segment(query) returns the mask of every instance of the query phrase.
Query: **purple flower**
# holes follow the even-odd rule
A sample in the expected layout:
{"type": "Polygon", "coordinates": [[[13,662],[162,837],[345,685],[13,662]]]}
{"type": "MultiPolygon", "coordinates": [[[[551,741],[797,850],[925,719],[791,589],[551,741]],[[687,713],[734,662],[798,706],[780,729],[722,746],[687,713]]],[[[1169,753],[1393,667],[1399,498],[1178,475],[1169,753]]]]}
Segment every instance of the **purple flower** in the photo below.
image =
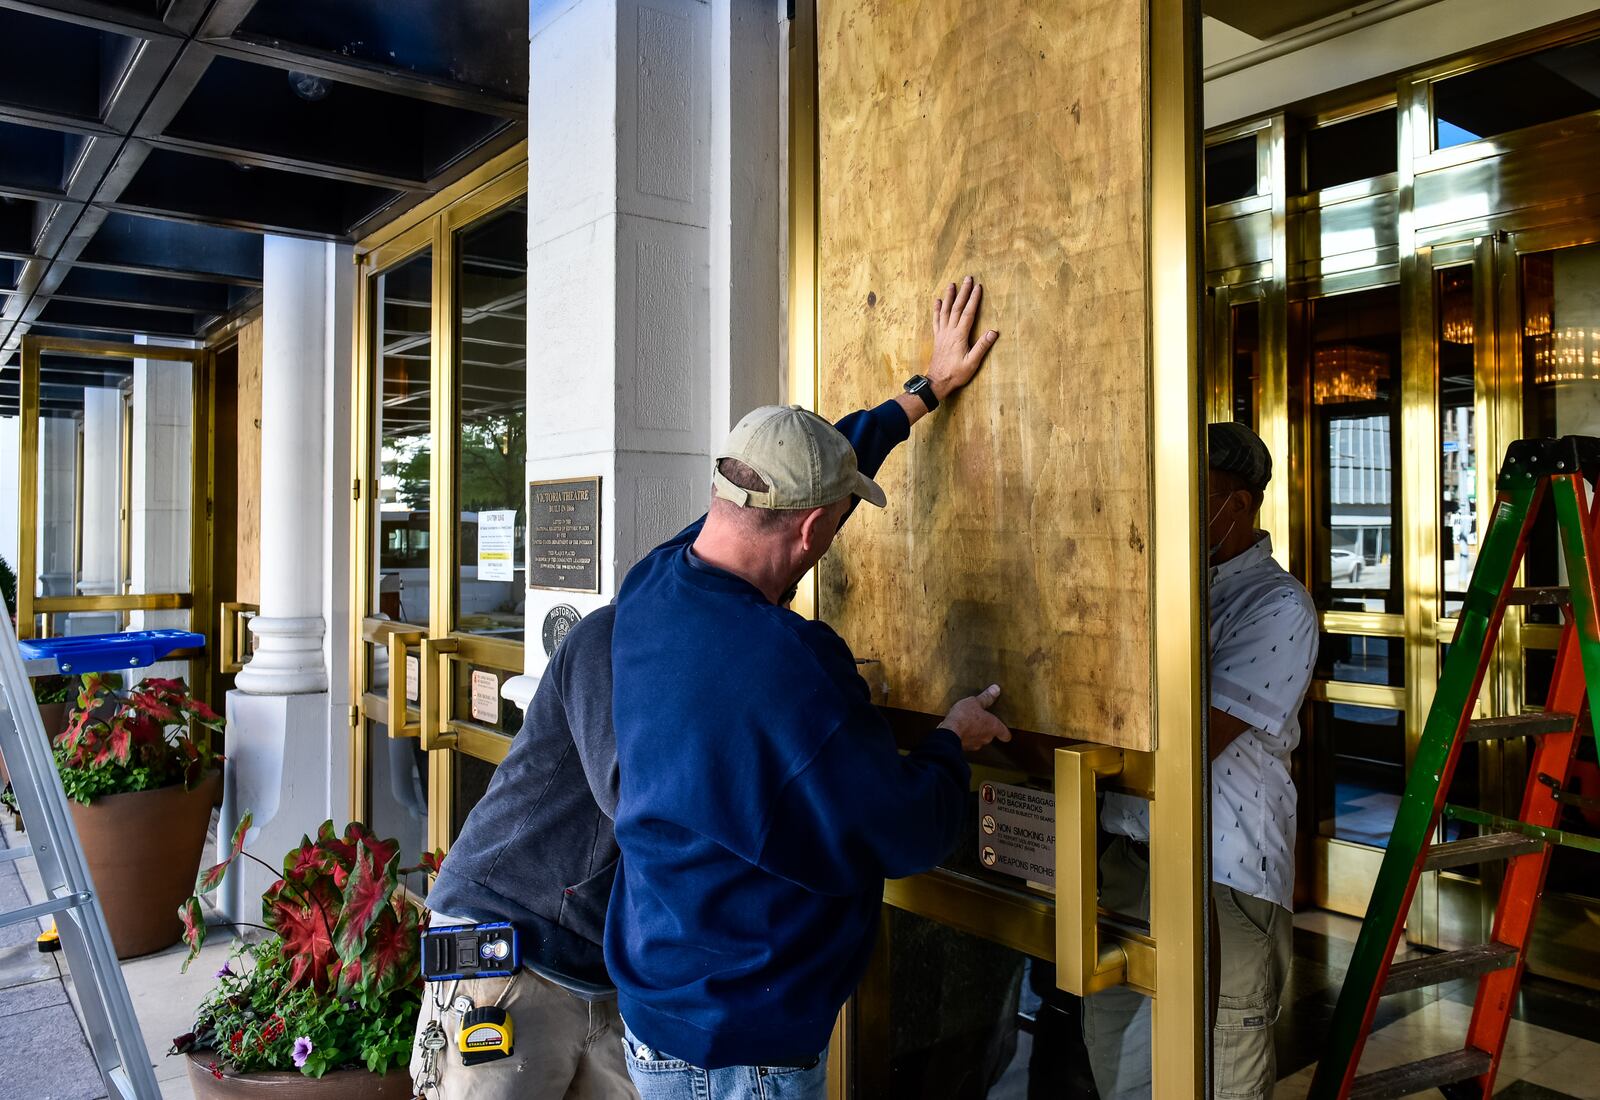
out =
{"type": "Polygon", "coordinates": [[[225,962],[223,966],[214,973],[214,978],[218,979],[229,978],[235,976],[229,965],[225,962]]]}
{"type": "Polygon", "coordinates": [[[292,1055],[293,1064],[298,1068],[303,1068],[314,1047],[309,1037],[301,1036],[295,1039],[292,1055]]]}

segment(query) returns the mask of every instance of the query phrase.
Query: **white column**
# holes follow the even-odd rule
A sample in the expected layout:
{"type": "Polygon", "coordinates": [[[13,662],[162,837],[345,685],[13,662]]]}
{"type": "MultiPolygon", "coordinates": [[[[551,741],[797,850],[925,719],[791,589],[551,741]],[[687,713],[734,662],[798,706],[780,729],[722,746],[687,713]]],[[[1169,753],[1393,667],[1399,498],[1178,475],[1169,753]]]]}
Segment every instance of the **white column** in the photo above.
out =
{"type": "MultiPolygon", "coordinates": [[[[269,236],[264,241],[260,615],[250,623],[258,645],[227,698],[229,753],[219,831],[221,845],[247,810],[255,824],[246,843],[270,860],[329,817],[342,826],[349,816],[348,733],[348,560],[350,363],[354,270],[349,246],[269,236]]],[[[219,907],[233,919],[259,921],[258,899],[272,877],[252,864],[231,875],[218,899],[219,907]]]]}
{"type": "Polygon", "coordinates": [[[326,692],[328,685],[323,648],[324,474],[324,396],[330,337],[327,321],[329,248],[325,243],[269,235],[264,241],[260,613],[249,625],[257,640],[254,656],[236,678],[237,689],[246,693],[276,695],[326,692]]]}
{"type": "MultiPolygon", "coordinates": [[[[14,572],[19,567],[20,493],[19,479],[15,476],[0,478],[0,555],[14,572]]],[[[13,470],[20,468],[20,418],[14,416],[0,418],[0,463],[8,463],[13,470]]]]}
{"type": "Polygon", "coordinates": [[[601,592],[594,596],[529,589],[526,671],[537,676],[547,659],[541,640],[544,617],[558,603],[586,612],[610,600],[626,571],[642,554],[704,510],[709,494],[711,449],[747,408],[777,399],[779,374],[779,4],[762,0],[588,0],[560,4],[530,3],[529,286],[540,288],[545,315],[564,318],[562,325],[543,324],[529,344],[529,480],[602,476],[601,592]]]}
{"type": "Polygon", "coordinates": [[[84,456],[82,567],[77,591],[84,595],[108,595],[114,592],[118,575],[118,554],[121,528],[120,521],[122,404],[120,389],[87,386],[84,391],[84,456]]]}

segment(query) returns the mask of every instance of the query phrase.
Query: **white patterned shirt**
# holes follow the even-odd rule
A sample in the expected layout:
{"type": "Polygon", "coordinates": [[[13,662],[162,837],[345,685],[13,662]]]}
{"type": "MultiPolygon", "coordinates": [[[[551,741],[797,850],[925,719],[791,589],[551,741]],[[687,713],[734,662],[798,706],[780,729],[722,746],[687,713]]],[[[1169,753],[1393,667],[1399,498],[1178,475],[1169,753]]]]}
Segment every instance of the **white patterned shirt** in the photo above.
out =
{"type": "MultiPolygon", "coordinates": [[[[1300,741],[1299,711],[1311,679],[1319,639],[1316,609],[1305,588],[1272,559],[1270,537],[1263,533],[1249,550],[1210,570],[1210,705],[1249,725],[1211,764],[1212,880],[1291,910],[1293,906],[1296,793],[1289,769],[1290,754],[1300,741]]],[[[1101,821],[1106,831],[1145,841],[1149,836],[1147,801],[1108,791],[1101,821]]]]}

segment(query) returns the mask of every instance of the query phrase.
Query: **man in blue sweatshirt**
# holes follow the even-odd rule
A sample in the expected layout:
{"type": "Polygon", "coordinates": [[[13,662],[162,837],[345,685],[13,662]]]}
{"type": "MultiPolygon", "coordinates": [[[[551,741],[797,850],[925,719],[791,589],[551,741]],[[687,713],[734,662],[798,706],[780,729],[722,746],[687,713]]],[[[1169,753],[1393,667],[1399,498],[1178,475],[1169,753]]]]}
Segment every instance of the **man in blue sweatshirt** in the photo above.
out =
{"type": "Polygon", "coordinates": [[[757,408],[735,427],[717,460],[708,515],[656,549],[630,571],[619,592],[613,638],[613,708],[620,776],[615,832],[622,856],[606,924],[605,959],[618,990],[629,1071],[644,1100],[823,1097],[826,1045],[837,1013],[860,980],[871,952],[884,881],[930,869],[948,855],[960,837],[970,776],[962,754],[1010,734],[988,710],[1000,693],[997,685],[958,703],[916,749],[902,757],[844,641],[828,627],[785,608],[799,581],[820,559],[858,499],[884,508],[886,497],[871,477],[915,422],[971,380],[999,333],[970,340],[982,290],[970,277],[935,302],[934,349],[928,368],[892,400],[832,425],[799,407],[757,408]]]}

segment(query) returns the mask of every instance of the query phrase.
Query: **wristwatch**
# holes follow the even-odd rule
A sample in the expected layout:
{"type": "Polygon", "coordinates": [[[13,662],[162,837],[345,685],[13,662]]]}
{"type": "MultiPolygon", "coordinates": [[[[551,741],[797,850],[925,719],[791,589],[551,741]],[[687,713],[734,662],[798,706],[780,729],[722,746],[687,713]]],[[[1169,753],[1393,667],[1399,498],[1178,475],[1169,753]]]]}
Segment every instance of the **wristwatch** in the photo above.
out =
{"type": "Polygon", "coordinates": [[[914,376],[904,384],[904,392],[920,397],[929,412],[936,410],[940,403],[934,391],[931,381],[927,376],[918,374],[914,376]]]}

